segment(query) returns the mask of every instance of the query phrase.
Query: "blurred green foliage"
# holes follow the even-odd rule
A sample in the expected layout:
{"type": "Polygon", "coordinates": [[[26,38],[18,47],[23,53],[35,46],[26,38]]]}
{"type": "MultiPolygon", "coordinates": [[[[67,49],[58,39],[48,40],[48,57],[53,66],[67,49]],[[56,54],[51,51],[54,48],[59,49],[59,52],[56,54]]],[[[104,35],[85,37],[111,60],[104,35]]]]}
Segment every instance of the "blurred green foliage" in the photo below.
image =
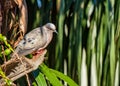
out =
{"type": "MultiPolygon", "coordinates": [[[[0,51],[0,57],[4,57],[2,56],[5,55],[7,56],[10,55],[11,51],[13,51],[12,47],[10,45],[7,41],[7,38],[1,34],[0,35],[0,44],[1,42],[0,51]],[[5,44],[5,48],[7,49],[2,50],[2,42],[4,46],[5,44]]],[[[2,58],[2,59],[3,59],[4,58],[2,58]]]]}
{"type": "Polygon", "coordinates": [[[32,11],[33,14],[29,14],[29,24],[31,24],[30,28],[38,26],[39,24],[42,25],[48,22],[53,22],[56,26],[59,34],[57,36],[55,35],[53,40],[48,49],[48,59],[46,62],[49,66],[50,67],[60,71],[69,76],[74,80],[81,86],[89,85],[94,86],[119,86],[119,78],[120,74],[119,70],[120,68],[119,64],[120,60],[120,28],[120,0],[41,0],[42,6],[40,9],[37,6],[36,1],[32,0],[31,2],[28,0],[28,4],[29,12],[32,11]]]}

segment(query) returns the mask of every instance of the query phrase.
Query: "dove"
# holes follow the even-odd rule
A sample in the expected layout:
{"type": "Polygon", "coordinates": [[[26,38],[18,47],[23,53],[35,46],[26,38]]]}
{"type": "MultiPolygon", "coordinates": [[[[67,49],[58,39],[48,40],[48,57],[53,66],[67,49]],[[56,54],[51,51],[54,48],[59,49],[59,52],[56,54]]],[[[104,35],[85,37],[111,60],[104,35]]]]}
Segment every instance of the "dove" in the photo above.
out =
{"type": "Polygon", "coordinates": [[[31,31],[24,36],[23,38],[18,44],[14,52],[11,57],[15,57],[16,53],[19,57],[24,56],[30,54],[34,52],[38,52],[39,54],[39,51],[46,48],[51,41],[53,37],[53,32],[57,33],[55,25],[51,23],[48,23],[46,24],[41,27],[36,28],[31,31]]]}

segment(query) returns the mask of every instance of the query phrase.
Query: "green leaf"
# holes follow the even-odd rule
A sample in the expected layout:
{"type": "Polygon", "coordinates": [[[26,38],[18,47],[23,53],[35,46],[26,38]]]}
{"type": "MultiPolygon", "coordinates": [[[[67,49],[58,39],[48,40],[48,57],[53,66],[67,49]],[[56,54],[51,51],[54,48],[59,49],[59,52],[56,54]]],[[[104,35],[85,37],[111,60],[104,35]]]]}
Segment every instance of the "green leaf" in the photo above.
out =
{"type": "Polygon", "coordinates": [[[3,41],[8,48],[12,51],[13,51],[12,47],[11,46],[7,41],[7,38],[1,34],[0,35],[0,41],[3,41]]]}
{"type": "Polygon", "coordinates": [[[11,52],[11,50],[9,49],[5,49],[4,51],[5,55],[9,55],[11,52]]]}
{"type": "Polygon", "coordinates": [[[114,28],[112,28],[111,33],[111,39],[110,52],[110,70],[111,78],[111,82],[112,86],[114,85],[115,73],[115,49],[114,36],[114,28]]]}
{"type": "Polygon", "coordinates": [[[50,70],[45,64],[41,64],[40,67],[40,69],[42,72],[47,78],[53,86],[64,86],[60,83],[60,79],[59,81],[58,79],[54,73],[50,71],[50,70]]]}
{"type": "Polygon", "coordinates": [[[58,71],[51,69],[49,70],[54,73],[55,73],[56,76],[63,80],[67,82],[69,86],[78,86],[71,78],[58,71]]]}
{"type": "MultiPolygon", "coordinates": [[[[35,78],[35,80],[37,84],[39,86],[47,86],[47,83],[46,83],[44,75],[39,71],[35,70],[37,71],[35,71],[32,73],[35,78]]],[[[35,83],[35,82],[33,82],[34,86],[36,86],[35,83]]]]}

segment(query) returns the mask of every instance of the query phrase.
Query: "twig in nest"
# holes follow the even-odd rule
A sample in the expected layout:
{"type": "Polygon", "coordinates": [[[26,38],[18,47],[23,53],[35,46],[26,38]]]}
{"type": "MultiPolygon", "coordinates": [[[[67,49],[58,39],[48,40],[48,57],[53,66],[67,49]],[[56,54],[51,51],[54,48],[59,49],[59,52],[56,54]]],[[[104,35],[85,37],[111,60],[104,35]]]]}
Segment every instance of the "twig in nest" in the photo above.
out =
{"type": "Polygon", "coordinates": [[[6,62],[6,58],[4,52],[4,47],[5,46],[1,45],[2,46],[2,50],[4,59],[4,64],[6,62]]]}
{"type": "MultiPolygon", "coordinates": [[[[16,52],[16,56],[20,61],[23,66],[23,69],[26,70],[26,64],[24,64],[22,60],[17,54],[16,52]]],[[[28,86],[30,86],[29,78],[27,72],[25,70],[25,75],[27,80],[28,86]]]]}
{"type": "MultiPolygon", "coordinates": [[[[29,58],[21,57],[19,60],[17,57],[8,61],[4,64],[2,65],[2,69],[5,73],[8,78],[13,81],[14,81],[28,73],[29,73],[34,70],[37,69],[40,64],[44,61],[44,57],[47,51],[48,50],[44,50],[42,54],[38,54],[38,55],[34,57],[37,59],[27,59],[29,58]],[[21,62],[22,60],[22,64],[21,62]]],[[[0,82],[0,84],[5,84],[4,78],[3,80],[1,77],[0,82]]]]}

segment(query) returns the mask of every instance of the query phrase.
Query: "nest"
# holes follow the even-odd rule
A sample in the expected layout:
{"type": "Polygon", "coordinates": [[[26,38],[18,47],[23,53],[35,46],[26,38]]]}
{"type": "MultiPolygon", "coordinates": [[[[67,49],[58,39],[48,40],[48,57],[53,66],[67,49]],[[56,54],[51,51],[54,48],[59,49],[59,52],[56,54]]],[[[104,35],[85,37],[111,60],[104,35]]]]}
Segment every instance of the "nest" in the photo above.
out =
{"type": "MultiPolygon", "coordinates": [[[[41,54],[37,54],[37,56],[33,56],[33,59],[29,59],[25,57],[19,57],[21,58],[17,57],[16,57],[8,61],[1,66],[1,67],[7,78],[8,79],[12,81],[14,81],[32,71],[37,69],[40,64],[42,64],[43,60],[44,62],[45,57],[44,57],[47,51],[48,50],[44,50],[41,54]]],[[[4,86],[6,84],[5,79],[4,77],[0,77],[0,86],[4,86]]]]}

